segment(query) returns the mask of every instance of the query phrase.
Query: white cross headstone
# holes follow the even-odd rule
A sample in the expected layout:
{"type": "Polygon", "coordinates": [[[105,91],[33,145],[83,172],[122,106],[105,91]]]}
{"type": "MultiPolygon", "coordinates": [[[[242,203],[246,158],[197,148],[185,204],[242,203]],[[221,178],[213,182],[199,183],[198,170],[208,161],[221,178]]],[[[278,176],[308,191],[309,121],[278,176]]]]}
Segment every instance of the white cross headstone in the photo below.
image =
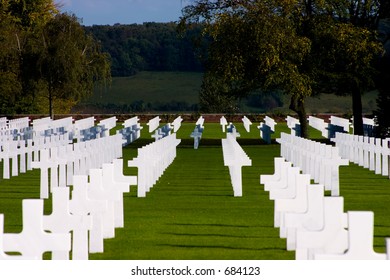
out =
{"type": "Polygon", "coordinates": [[[119,199],[114,201],[115,221],[115,227],[124,227],[124,217],[123,198],[123,194],[130,192],[130,185],[125,182],[119,182],[115,180],[115,173],[113,164],[103,164],[102,168],[103,174],[102,172],[103,178],[103,186],[110,189],[113,192],[118,193],[118,197],[119,199]]]}
{"type": "Polygon", "coordinates": [[[243,124],[247,132],[250,132],[250,127],[252,124],[252,122],[245,116],[242,118],[243,124]]]}
{"type": "Polygon", "coordinates": [[[155,141],[157,141],[163,138],[163,134],[161,133],[160,129],[156,129],[154,133],[151,137],[155,139],[155,141]]]}
{"type": "Polygon", "coordinates": [[[89,239],[89,253],[102,253],[104,250],[104,242],[103,227],[104,223],[103,216],[107,209],[107,201],[103,200],[94,200],[89,198],[88,193],[88,176],[84,175],[76,175],[73,180],[74,182],[71,201],[69,203],[69,208],[70,212],[75,216],[80,217],[90,216],[92,220],[92,227],[90,228],[89,239]]]}
{"type": "Polygon", "coordinates": [[[37,199],[25,199],[23,202],[23,229],[21,233],[17,234],[3,234],[4,250],[6,252],[18,252],[28,259],[42,259],[43,253],[47,252],[60,251],[70,252],[71,248],[71,238],[70,234],[59,234],[46,232],[43,227],[43,200],[37,199]]]}
{"type": "Polygon", "coordinates": [[[48,173],[48,169],[52,167],[53,165],[49,157],[49,151],[50,150],[46,149],[40,151],[40,159],[39,161],[35,161],[31,162],[32,168],[38,168],[41,170],[40,175],[40,198],[45,199],[49,198],[49,184],[48,177],[49,177],[48,173]]]}
{"type": "Polygon", "coordinates": [[[180,129],[181,125],[181,124],[183,120],[180,115],[179,117],[178,117],[174,120],[172,124],[174,133],[175,133],[180,129]]]}
{"type": "Polygon", "coordinates": [[[345,229],[346,225],[346,215],[343,211],[343,206],[344,204],[343,197],[324,197],[324,227],[317,231],[297,231],[296,240],[296,260],[304,260],[313,259],[315,254],[324,253],[341,253],[348,249],[348,233],[345,229]]]}
{"type": "Polygon", "coordinates": [[[273,175],[261,175],[260,179],[261,184],[264,184],[264,189],[265,191],[269,191],[272,189],[280,189],[287,188],[288,184],[288,177],[289,179],[288,172],[292,164],[290,163],[292,162],[287,162],[283,159],[284,160],[278,160],[278,164],[276,165],[275,166],[275,174],[273,175]],[[266,176],[273,176],[275,175],[276,176],[271,178],[266,176]],[[279,172],[276,170],[280,170],[279,172]],[[280,167],[277,166],[280,165],[280,167]]]}
{"type": "Polygon", "coordinates": [[[115,159],[113,160],[114,170],[114,178],[116,182],[125,183],[126,183],[130,186],[134,186],[137,185],[137,176],[127,176],[123,175],[123,159],[115,159]]]}
{"type": "Polygon", "coordinates": [[[225,134],[226,130],[226,126],[228,125],[228,123],[225,117],[223,115],[220,119],[220,125],[222,126],[222,130],[225,134]]]}
{"type": "MultiPolygon", "coordinates": [[[[51,215],[43,217],[43,228],[53,233],[60,233],[64,234],[72,232],[72,260],[88,260],[88,232],[92,226],[92,222],[91,217],[87,215],[81,216],[72,215],[70,211],[69,201],[70,195],[70,191],[68,187],[58,187],[52,189],[52,211],[51,215]]],[[[62,252],[53,251],[52,258],[58,260],[65,260],[69,259],[69,252],[62,252]]]]}
{"type": "Polygon", "coordinates": [[[27,260],[30,258],[27,258],[21,255],[9,255],[4,252],[3,240],[4,228],[4,215],[2,214],[0,214],[0,260],[27,260]]]}
{"type": "Polygon", "coordinates": [[[279,214],[280,224],[280,237],[283,238],[287,237],[287,229],[285,223],[285,215],[287,212],[298,213],[305,213],[308,209],[308,200],[307,195],[308,191],[308,187],[310,183],[310,176],[306,174],[299,174],[296,178],[296,190],[294,198],[284,199],[285,198],[279,199],[275,199],[275,204],[274,206],[275,210],[275,214],[279,214]]]}
{"type": "Polygon", "coordinates": [[[10,179],[10,151],[9,142],[5,142],[3,145],[3,151],[0,150],[0,158],[4,159],[3,160],[3,179],[10,179]]]}
{"type": "Polygon", "coordinates": [[[308,189],[307,198],[308,196],[307,202],[308,204],[307,211],[303,213],[285,213],[284,220],[284,224],[287,230],[287,250],[296,250],[296,235],[297,231],[320,231],[324,226],[324,187],[321,185],[309,185],[308,189]]]}
{"type": "Polygon", "coordinates": [[[115,238],[115,201],[120,200],[120,192],[114,191],[108,186],[103,185],[103,169],[90,169],[90,182],[88,186],[88,197],[93,200],[103,201],[107,201],[107,208],[103,215],[103,238],[115,238]]]}
{"type": "Polygon", "coordinates": [[[223,153],[224,165],[228,167],[233,187],[234,196],[238,197],[242,196],[242,166],[251,166],[252,162],[245,152],[237,142],[235,137],[229,132],[226,139],[222,139],[222,145],[223,153]]]}
{"type": "Polygon", "coordinates": [[[389,164],[390,148],[389,143],[390,145],[390,138],[388,138],[382,140],[382,175],[385,176],[389,176],[389,164]]]}
{"type": "Polygon", "coordinates": [[[376,138],[375,141],[375,174],[381,174],[382,170],[382,165],[381,167],[382,159],[382,139],[376,138]]]}
{"type": "Polygon", "coordinates": [[[328,259],[335,260],[386,260],[386,254],[381,254],[374,252],[373,248],[374,222],[374,213],[367,211],[351,211],[347,213],[348,215],[348,249],[346,252],[338,253],[333,253],[315,254],[314,258],[318,260],[324,260],[328,259]]]}
{"type": "Polygon", "coordinates": [[[235,139],[239,137],[240,137],[240,133],[237,131],[235,127],[233,127],[231,132],[229,134],[235,139]]]}
{"type": "Polygon", "coordinates": [[[161,120],[159,116],[156,116],[156,117],[150,120],[149,121],[147,124],[149,128],[149,133],[153,132],[155,130],[159,127],[160,120],[161,120]]]}
{"type": "Polygon", "coordinates": [[[198,149],[200,140],[202,136],[202,132],[200,132],[198,128],[197,126],[191,134],[190,137],[194,138],[194,149],[198,149]]]}
{"type": "Polygon", "coordinates": [[[285,159],[281,157],[275,157],[274,160],[274,174],[270,175],[261,175],[260,178],[260,184],[266,184],[269,182],[275,181],[279,181],[281,179],[282,169],[282,163],[285,162],[285,159]]]}
{"type": "Polygon", "coordinates": [[[204,126],[204,121],[205,121],[203,117],[204,116],[200,116],[196,123],[196,127],[198,125],[200,125],[200,128],[203,128],[204,126]]]}

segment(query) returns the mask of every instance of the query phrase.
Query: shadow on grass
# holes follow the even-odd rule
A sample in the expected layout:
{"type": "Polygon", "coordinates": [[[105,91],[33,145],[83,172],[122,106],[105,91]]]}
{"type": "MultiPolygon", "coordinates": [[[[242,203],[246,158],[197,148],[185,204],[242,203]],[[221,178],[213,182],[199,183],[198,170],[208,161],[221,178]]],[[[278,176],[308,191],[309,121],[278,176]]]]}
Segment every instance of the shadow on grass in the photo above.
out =
{"type": "Polygon", "coordinates": [[[284,252],[286,251],[285,248],[270,247],[266,248],[251,248],[239,247],[225,246],[209,245],[211,246],[205,245],[190,245],[170,244],[157,244],[155,245],[163,247],[180,248],[190,248],[209,249],[221,249],[238,250],[257,251],[259,252],[263,251],[274,250],[278,250],[284,252]]]}
{"type": "Polygon", "coordinates": [[[266,237],[260,236],[247,236],[239,235],[219,234],[203,234],[185,233],[165,232],[161,232],[160,234],[170,235],[177,236],[182,236],[205,237],[222,237],[231,238],[250,239],[274,239],[277,237],[273,236],[275,235],[266,237]]]}

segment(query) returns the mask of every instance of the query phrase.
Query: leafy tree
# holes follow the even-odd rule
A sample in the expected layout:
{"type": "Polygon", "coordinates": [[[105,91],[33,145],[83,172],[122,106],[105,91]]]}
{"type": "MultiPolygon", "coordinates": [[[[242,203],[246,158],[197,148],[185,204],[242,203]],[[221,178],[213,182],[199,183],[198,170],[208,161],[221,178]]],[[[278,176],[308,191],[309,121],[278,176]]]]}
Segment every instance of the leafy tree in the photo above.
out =
{"type": "Polygon", "coordinates": [[[224,81],[229,88],[231,95],[239,98],[258,88],[265,90],[274,88],[279,89],[291,96],[290,108],[298,114],[302,126],[302,136],[307,136],[307,123],[304,103],[305,97],[324,90],[335,89],[344,90],[352,94],[354,103],[355,132],[362,133],[361,92],[373,84],[373,59],[380,49],[371,31],[365,27],[370,25],[374,14],[377,9],[377,1],[359,1],[271,0],[267,1],[253,0],[249,1],[239,0],[198,0],[185,8],[181,22],[182,26],[201,21],[206,23],[206,33],[211,35],[213,41],[210,46],[207,70],[224,81]]]}
{"type": "Polygon", "coordinates": [[[13,18],[9,14],[7,8],[6,1],[2,1],[0,5],[0,23],[1,21],[0,30],[0,90],[1,94],[0,105],[0,112],[5,113],[9,113],[13,103],[15,102],[15,96],[21,94],[21,85],[19,79],[19,56],[16,50],[17,42],[15,35],[17,31],[17,27],[14,22],[13,18]]]}
{"type": "Polygon", "coordinates": [[[390,0],[383,0],[381,6],[379,18],[380,18],[379,25],[379,38],[385,49],[383,55],[379,60],[377,66],[379,74],[377,77],[376,83],[379,93],[377,101],[377,109],[374,113],[376,117],[376,125],[377,123],[376,133],[378,137],[390,137],[390,115],[388,111],[390,107],[390,82],[389,84],[390,76],[390,0]]]}
{"type": "Polygon", "coordinates": [[[44,104],[48,105],[50,115],[53,116],[54,103],[57,108],[68,109],[76,103],[84,96],[91,93],[96,82],[105,82],[110,80],[110,66],[107,54],[101,52],[99,45],[90,35],[86,35],[84,29],[79,23],[75,16],[59,13],[53,0],[0,0],[0,15],[2,24],[0,26],[0,88],[4,94],[0,104],[2,111],[12,113],[26,113],[39,112],[44,104]]]}
{"type": "Polygon", "coordinates": [[[39,79],[41,83],[41,91],[48,100],[50,116],[53,116],[53,103],[59,100],[63,100],[70,101],[70,105],[77,103],[82,98],[92,93],[94,86],[96,82],[107,82],[110,78],[110,68],[108,55],[101,52],[99,46],[91,36],[87,35],[75,16],[64,14],[59,14],[46,24],[42,34],[42,49],[38,63],[39,79]]]}
{"type": "Polygon", "coordinates": [[[202,0],[195,1],[195,5],[186,7],[181,21],[182,25],[201,20],[205,21],[207,34],[211,35],[212,39],[209,51],[207,70],[220,80],[220,84],[228,88],[228,93],[231,97],[242,98],[257,89],[280,89],[291,95],[290,108],[297,112],[303,127],[303,135],[305,135],[307,122],[304,104],[305,97],[311,94],[310,78],[302,70],[303,61],[310,50],[310,41],[296,32],[295,18],[291,17],[291,6],[287,3],[278,7],[274,1],[211,1],[202,0]]]}

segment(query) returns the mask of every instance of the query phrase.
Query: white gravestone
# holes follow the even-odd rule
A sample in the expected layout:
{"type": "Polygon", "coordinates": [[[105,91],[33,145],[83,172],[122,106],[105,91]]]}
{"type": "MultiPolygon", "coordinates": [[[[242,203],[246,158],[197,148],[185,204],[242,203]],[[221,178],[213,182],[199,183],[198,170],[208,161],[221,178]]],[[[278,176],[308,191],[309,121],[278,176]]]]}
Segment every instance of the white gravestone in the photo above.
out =
{"type": "Polygon", "coordinates": [[[113,117],[106,119],[102,120],[97,124],[100,126],[104,126],[105,130],[106,129],[104,137],[109,136],[109,131],[116,126],[117,119],[114,115],[113,117]]]}
{"type": "Polygon", "coordinates": [[[18,176],[18,168],[19,164],[18,155],[18,150],[17,145],[18,145],[17,141],[12,141],[10,142],[9,143],[9,154],[12,161],[12,171],[11,175],[14,176],[18,176]]]}
{"type": "Polygon", "coordinates": [[[282,163],[285,162],[284,158],[280,157],[275,157],[274,160],[274,174],[270,175],[261,175],[260,178],[260,184],[265,184],[269,182],[275,181],[279,181],[281,178],[282,169],[281,171],[282,165],[282,163]]]}
{"type": "Polygon", "coordinates": [[[87,118],[75,121],[74,126],[73,126],[75,138],[77,139],[77,142],[80,142],[81,137],[82,137],[80,133],[83,130],[88,129],[94,126],[95,119],[94,117],[90,117],[88,118],[87,118]]]}
{"type": "Polygon", "coordinates": [[[350,119],[346,119],[334,116],[331,116],[330,119],[330,123],[334,125],[336,125],[342,127],[345,133],[349,133],[350,128],[351,124],[352,123],[348,120],[350,119]]]}
{"type": "Polygon", "coordinates": [[[114,178],[116,182],[125,183],[126,183],[130,186],[134,186],[137,185],[137,176],[127,176],[123,175],[123,159],[115,159],[113,160],[114,170],[114,178]]]}
{"type": "Polygon", "coordinates": [[[202,131],[199,131],[198,125],[191,134],[190,137],[193,138],[194,138],[194,149],[198,149],[200,140],[202,136],[202,131]]]}
{"type": "Polygon", "coordinates": [[[386,254],[381,254],[374,252],[373,247],[374,223],[374,213],[366,211],[348,211],[348,251],[338,254],[337,253],[331,254],[320,254],[315,254],[314,258],[318,260],[386,260],[386,254]]]}
{"type": "Polygon", "coordinates": [[[220,119],[220,124],[222,128],[222,132],[226,133],[224,132],[226,132],[226,127],[228,124],[228,123],[225,117],[223,115],[220,119]]]}
{"type": "MultiPolygon", "coordinates": [[[[76,216],[71,214],[69,205],[70,191],[68,187],[58,187],[52,189],[52,211],[51,215],[45,216],[43,218],[43,228],[53,233],[63,234],[72,233],[72,260],[88,260],[88,232],[92,226],[92,221],[91,217],[87,215],[83,216],[76,216]]],[[[69,259],[69,252],[59,251],[61,252],[53,251],[52,255],[52,259],[57,260],[65,260],[69,259]]]]}
{"type": "Polygon", "coordinates": [[[229,135],[230,135],[235,139],[239,137],[240,137],[240,133],[239,133],[234,125],[230,124],[231,128],[229,129],[228,130],[229,135]]]}
{"type": "Polygon", "coordinates": [[[283,186],[279,184],[280,188],[276,188],[274,187],[269,189],[269,196],[271,200],[280,199],[284,198],[285,199],[292,198],[294,197],[296,193],[296,189],[297,181],[296,179],[300,172],[298,167],[288,167],[287,172],[287,181],[286,179],[287,184],[283,186]]]}
{"type": "Polygon", "coordinates": [[[388,138],[382,140],[382,175],[385,176],[389,176],[389,165],[390,147],[390,139],[388,138]]]}
{"type": "Polygon", "coordinates": [[[39,168],[41,172],[40,173],[40,198],[45,199],[49,198],[49,175],[48,171],[53,165],[53,164],[50,160],[49,154],[49,150],[45,149],[40,151],[40,160],[38,161],[34,161],[30,164],[32,164],[32,168],[39,168]]]}
{"type": "Polygon", "coordinates": [[[90,169],[90,182],[88,185],[88,192],[87,194],[90,199],[100,201],[104,201],[107,203],[107,207],[103,214],[103,238],[115,238],[115,201],[120,200],[120,193],[112,190],[109,186],[103,186],[103,173],[102,169],[90,169]]]}
{"type": "Polygon", "coordinates": [[[43,200],[37,199],[25,199],[23,202],[23,229],[21,233],[15,234],[3,234],[4,250],[6,252],[18,252],[28,259],[36,259],[41,260],[44,252],[60,251],[69,252],[71,249],[71,238],[70,234],[61,234],[49,233],[44,230],[43,223],[43,200]]]}
{"type": "Polygon", "coordinates": [[[290,128],[290,134],[293,135],[300,136],[300,131],[297,131],[298,128],[299,130],[300,124],[299,120],[290,116],[287,116],[286,120],[288,128],[290,128]]]}
{"type": "Polygon", "coordinates": [[[3,151],[0,150],[0,154],[3,162],[3,179],[10,179],[10,146],[9,142],[5,142],[3,145],[3,151]]]}
{"type": "Polygon", "coordinates": [[[272,175],[261,175],[260,178],[260,183],[265,185],[264,186],[264,190],[266,191],[270,191],[272,189],[280,189],[287,188],[288,184],[288,171],[289,171],[292,164],[289,162],[284,161],[284,159],[282,160],[278,160],[275,164],[275,173],[272,175]]]}
{"type": "Polygon", "coordinates": [[[103,185],[109,188],[114,192],[118,193],[118,200],[114,201],[114,210],[115,220],[114,220],[116,228],[120,228],[124,227],[124,215],[123,198],[123,194],[130,192],[130,185],[125,182],[119,182],[115,180],[115,173],[113,164],[103,164],[102,170],[103,180],[103,185]]]}
{"type": "Polygon", "coordinates": [[[173,128],[173,132],[175,133],[180,129],[183,119],[182,120],[181,116],[178,117],[174,120],[172,124],[173,128]]]}
{"type": "Polygon", "coordinates": [[[252,123],[245,115],[242,119],[243,124],[247,132],[250,132],[250,127],[252,124],[252,123]]]}
{"type": "Polygon", "coordinates": [[[163,138],[163,134],[161,133],[160,129],[156,129],[154,133],[151,137],[155,139],[156,142],[162,139],[163,138]]]}
{"type": "Polygon", "coordinates": [[[315,254],[324,253],[328,254],[331,253],[341,253],[348,249],[348,233],[345,229],[347,221],[346,215],[343,211],[344,202],[342,197],[324,197],[324,226],[318,231],[297,231],[296,240],[296,260],[303,260],[314,259],[315,254]]]}
{"type": "Polygon", "coordinates": [[[138,149],[138,153],[137,157],[127,162],[129,167],[138,167],[137,183],[138,181],[137,197],[145,197],[147,192],[151,191],[150,190],[160,177],[168,166],[172,163],[176,156],[176,147],[180,144],[181,140],[176,138],[176,132],[158,141],[150,144],[138,149]]]}
{"type": "Polygon", "coordinates": [[[149,129],[149,133],[153,132],[155,130],[159,127],[160,121],[161,120],[159,116],[156,116],[156,117],[148,121],[147,126],[148,124],[149,129]]]}
{"type": "Polygon", "coordinates": [[[80,217],[90,216],[92,220],[92,226],[89,233],[89,253],[100,253],[104,252],[104,237],[103,233],[104,223],[104,219],[103,217],[108,208],[107,201],[103,200],[94,200],[89,198],[88,191],[88,176],[84,175],[80,175],[78,176],[74,176],[74,184],[72,194],[72,198],[69,204],[69,208],[70,212],[75,216],[80,217]]]}
{"type": "Polygon", "coordinates": [[[276,198],[274,207],[275,209],[275,213],[279,213],[280,223],[280,237],[284,238],[287,237],[287,229],[285,223],[285,214],[290,212],[295,213],[305,213],[308,209],[308,200],[307,195],[308,191],[308,187],[310,183],[310,176],[306,174],[299,174],[296,178],[296,188],[295,197],[286,199],[282,198],[280,199],[276,198]]]}
{"type": "Polygon", "coordinates": [[[242,166],[251,166],[252,162],[245,152],[241,147],[236,140],[234,136],[228,133],[226,139],[222,139],[223,157],[224,161],[224,165],[228,167],[233,187],[234,197],[242,197],[242,166]]]}
{"type": "Polygon", "coordinates": [[[204,126],[204,121],[205,121],[203,117],[204,116],[200,116],[196,123],[196,125],[200,125],[201,128],[205,127],[204,126]]]}
{"type": "Polygon", "coordinates": [[[314,128],[320,131],[322,135],[324,138],[328,138],[328,132],[327,130],[328,124],[322,119],[311,116],[309,116],[308,121],[309,121],[309,125],[314,128]]]}
{"type": "Polygon", "coordinates": [[[4,215],[2,214],[0,214],[0,260],[27,260],[29,259],[21,255],[9,255],[4,252],[3,240],[4,228],[4,215]]]}
{"type": "Polygon", "coordinates": [[[308,196],[307,202],[308,206],[306,212],[302,213],[285,213],[284,220],[284,224],[287,230],[287,250],[291,251],[296,249],[296,235],[297,231],[317,231],[321,230],[324,226],[324,187],[321,185],[309,185],[308,189],[307,198],[308,196]]]}

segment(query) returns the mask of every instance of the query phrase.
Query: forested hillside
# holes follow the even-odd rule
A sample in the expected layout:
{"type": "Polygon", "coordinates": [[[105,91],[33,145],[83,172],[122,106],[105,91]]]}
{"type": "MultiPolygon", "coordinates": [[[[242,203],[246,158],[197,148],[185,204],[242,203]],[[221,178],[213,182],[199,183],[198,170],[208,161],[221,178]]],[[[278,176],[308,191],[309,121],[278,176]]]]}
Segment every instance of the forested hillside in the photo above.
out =
{"type": "Polygon", "coordinates": [[[142,24],[123,25],[117,24],[113,26],[103,26],[95,25],[91,27],[84,27],[102,44],[102,50],[109,53],[111,57],[112,67],[112,76],[117,77],[129,76],[141,71],[185,71],[198,72],[203,70],[201,63],[199,58],[202,54],[201,48],[195,50],[193,42],[201,30],[200,26],[189,31],[184,34],[178,34],[176,23],[146,23],[142,24]]]}

